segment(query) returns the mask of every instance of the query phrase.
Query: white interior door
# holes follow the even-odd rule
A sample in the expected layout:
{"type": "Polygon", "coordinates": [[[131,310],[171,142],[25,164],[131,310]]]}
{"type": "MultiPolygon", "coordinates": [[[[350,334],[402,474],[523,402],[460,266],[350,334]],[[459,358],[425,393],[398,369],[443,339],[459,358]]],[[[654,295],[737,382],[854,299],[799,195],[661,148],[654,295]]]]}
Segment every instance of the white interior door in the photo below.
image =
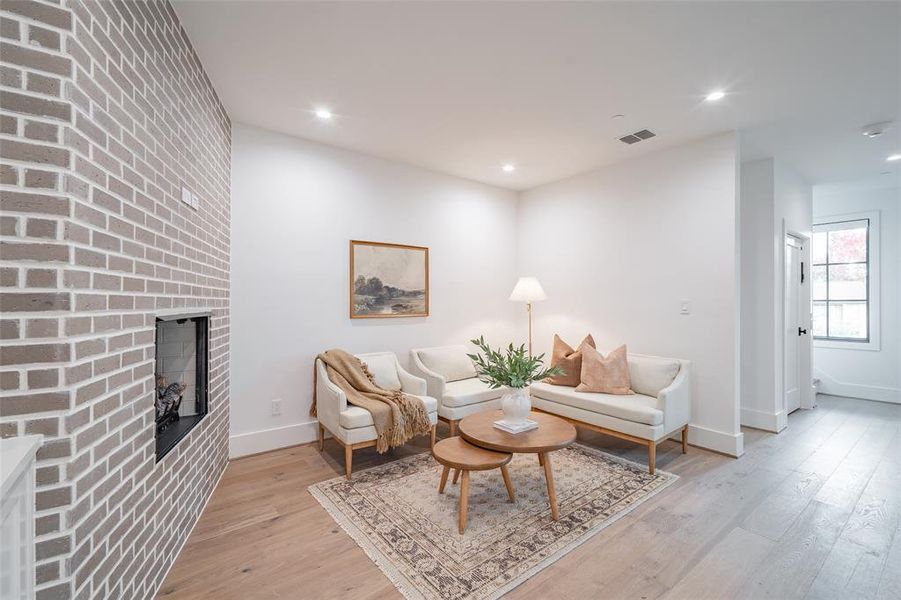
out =
{"type": "Polygon", "coordinates": [[[808,333],[802,325],[802,297],[801,288],[804,276],[802,258],[803,247],[800,240],[792,236],[786,236],[785,247],[785,273],[784,296],[785,300],[784,315],[784,407],[787,414],[801,407],[801,336],[808,333]]]}

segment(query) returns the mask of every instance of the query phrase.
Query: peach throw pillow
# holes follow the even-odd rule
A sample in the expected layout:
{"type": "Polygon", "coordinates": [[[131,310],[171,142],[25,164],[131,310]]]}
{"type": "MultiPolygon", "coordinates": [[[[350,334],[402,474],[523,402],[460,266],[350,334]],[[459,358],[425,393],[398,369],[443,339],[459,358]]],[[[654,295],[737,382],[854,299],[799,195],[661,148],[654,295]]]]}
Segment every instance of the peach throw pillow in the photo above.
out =
{"type": "Polygon", "coordinates": [[[569,386],[573,387],[579,385],[581,381],[582,359],[582,346],[588,346],[595,349],[595,342],[590,334],[585,337],[576,351],[562,340],[559,336],[555,334],[551,358],[551,366],[558,366],[565,371],[564,375],[547,378],[545,381],[554,385],[569,386]]]}
{"type": "Polygon", "coordinates": [[[588,347],[582,347],[581,383],[575,391],[586,392],[595,392],[620,395],[633,394],[630,388],[630,375],[627,357],[626,345],[622,345],[604,357],[596,349],[588,347]]]}

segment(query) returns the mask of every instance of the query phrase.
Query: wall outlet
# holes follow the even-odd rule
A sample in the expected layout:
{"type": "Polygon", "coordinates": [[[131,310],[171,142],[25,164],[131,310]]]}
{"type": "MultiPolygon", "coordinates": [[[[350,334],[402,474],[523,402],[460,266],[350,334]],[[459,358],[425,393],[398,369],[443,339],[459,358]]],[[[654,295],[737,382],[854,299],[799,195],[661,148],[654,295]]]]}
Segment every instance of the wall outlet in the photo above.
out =
{"type": "Polygon", "coordinates": [[[679,315],[691,315],[691,302],[688,300],[681,300],[680,305],[680,310],[679,315]]]}
{"type": "Polygon", "coordinates": [[[277,416],[282,414],[282,399],[272,399],[271,402],[271,416],[277,416]]]}

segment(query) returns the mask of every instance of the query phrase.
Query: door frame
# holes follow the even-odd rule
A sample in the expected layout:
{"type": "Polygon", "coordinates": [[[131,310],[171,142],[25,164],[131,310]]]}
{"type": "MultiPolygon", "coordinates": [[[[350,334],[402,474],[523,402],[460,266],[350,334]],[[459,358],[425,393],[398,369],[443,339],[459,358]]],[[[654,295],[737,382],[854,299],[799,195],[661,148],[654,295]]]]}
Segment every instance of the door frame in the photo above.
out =
{"type": "Polygon", "coordinates": [[[782,219],[782,235],[780,239],[779,264],[780,288],[778,328],[780,333],[777,338],[780,344],[777,368],[780,375],[778,396],[781,408],[777,416],[777,421],[780,429],[786,425],[788,416],[785,405],[786,378],[785,369],[785,350],[787,342],[785,322],[786,294],[786,281],[785,270],[787,238],[791,237],[797,239],[801,245],[801,259],[805,276],[804,284],[800,285],[800,296],[799,301],[806,310],[801,310],[800,318],[801,326],[808,331],[808,335],[800,336],[799,352],[800,382],[800,409],[814,409],[815,401],[812,384],[812,330],[810,300],[811,296],[810,273],[810,250],[811,234],[790,229],[782,219]]]}

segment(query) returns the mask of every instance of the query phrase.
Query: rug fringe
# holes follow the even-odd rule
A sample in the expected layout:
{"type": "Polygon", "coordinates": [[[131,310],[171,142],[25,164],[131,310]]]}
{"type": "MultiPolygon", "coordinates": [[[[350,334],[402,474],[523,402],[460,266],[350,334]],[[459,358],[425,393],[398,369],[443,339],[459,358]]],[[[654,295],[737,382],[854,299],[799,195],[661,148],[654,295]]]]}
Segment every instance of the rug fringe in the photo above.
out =
{"type": "MultiPolygon", "coordinates": [[[[407,600],[433,600],[421,593],[403,573],[392,565],[390,561],[340,509],[336,504],[317,487],[332,480],[327,480],[309,486],[307,489],[326,511],[356,543],[407,600]]],[[[478,597],[470,596],[465,597],[481,600],[496,600],[514,589],[541,571],[559,560],[595,536],[599,532],[615,523],[677,481],[680,476],[658,469],[655,475],[666,480],[649,492],[629,509],[623,511],[596,525],[562,548],[558,549],[551,555],[487,595],[478,597]]],[[[589,453],[607,460],[647,470],[647,465],[609,454],[600,450],[577,443],[573,445],[589,453]]],[[[360,472],[378,469],[381,465],[360,472]]],[[[333,479],[343,480],[342,476],[333,479]]]]}

